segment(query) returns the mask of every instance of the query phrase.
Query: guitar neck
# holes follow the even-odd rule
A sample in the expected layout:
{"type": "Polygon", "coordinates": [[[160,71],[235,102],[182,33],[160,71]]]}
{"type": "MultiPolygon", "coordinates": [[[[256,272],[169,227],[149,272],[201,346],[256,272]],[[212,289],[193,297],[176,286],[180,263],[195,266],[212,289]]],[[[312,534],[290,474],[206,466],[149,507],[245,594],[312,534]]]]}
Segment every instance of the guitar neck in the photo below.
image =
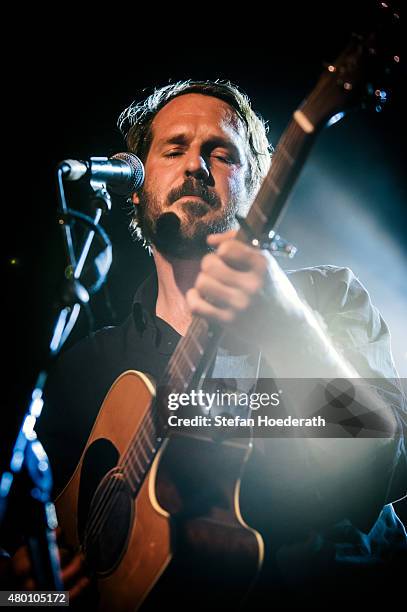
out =
{"type": "MultiPolygon", "coordinates": [[[[282,218],[289,194],[304,164],[315,138],[315,131],[306,132],[300,126],[294,117],[301,111],[297,110],[281,138],[273,155],[271,167],[260,188],[247,216],[246,221],[253,235],[260,239],[272,230],[276,229],[282,218]]],[[[250,236],[245,239],[244,232],[239,232],[239,238],[245,241],[250,240],[250,236]]]]}

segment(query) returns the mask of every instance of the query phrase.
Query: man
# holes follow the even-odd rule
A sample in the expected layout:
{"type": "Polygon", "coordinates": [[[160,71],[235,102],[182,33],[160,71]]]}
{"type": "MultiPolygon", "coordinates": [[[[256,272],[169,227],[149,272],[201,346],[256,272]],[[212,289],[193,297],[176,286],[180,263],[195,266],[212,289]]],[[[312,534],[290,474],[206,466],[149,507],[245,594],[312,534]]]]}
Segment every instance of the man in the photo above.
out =
{"type": "MultiPolygon", "coordinates": [[[[242,485],[241,504],[246,516],[256,522],[266,544],[268,574],[260,587],[286,598],[291,590],[302,598],[318,586],[320,594],[339,588],[355,587],[373,576],[366,568],[380,568],[385,560],[398,561],[406,545],[405,531],[389,503],[405,495],[407,469],[402,432],[406,420],[401,395],[391,380],[397,377],[391,356],[388,330],[362,287],[349,270],[326,267],[296,271],[287,277],[270,254],[236,239],[236,214],[245,215],[270,165],[270,151],[263,122],[254,113],[247,98],[231,84],[188,81],[160,88],[143,103],[131,105],[119,118],[130,151],[137,153],[145,165],[145,185],[133,198],[132,230],[152,251],[156,272],[137,292],[132,313],[122,326],[102,330],[64,355],[48,388],[48,406],[37,431],[49,454],[55,474],[58,493],[74,470],[101,403],[113,381],[126,369],[145,371],[158,381],[180,337],[186,334],[194,314],[220,325],[226,331],[210,371],[213,377],[247,379],[255,377],[346,379],[360,377],[383,380],[376,401],[382,412],[388,437],[378,439],[321,441],[315,446],[295,440],[262,440],[255,445],[254,460],[242,485]],[[261,489],[261,509],[251,502],[261,489]]],[[[70,577],[80,577],[80,562],[74,557],[70,577]]],[[[373,413],[377,407],[375,401],[368,406],[373,413]]]]}

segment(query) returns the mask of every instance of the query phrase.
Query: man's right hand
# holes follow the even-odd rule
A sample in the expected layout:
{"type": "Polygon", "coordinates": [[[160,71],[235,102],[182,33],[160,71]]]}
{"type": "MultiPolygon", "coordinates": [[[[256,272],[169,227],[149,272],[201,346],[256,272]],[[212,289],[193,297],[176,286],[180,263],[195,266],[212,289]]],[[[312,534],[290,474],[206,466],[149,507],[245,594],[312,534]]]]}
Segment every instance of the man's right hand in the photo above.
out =
{"type": "MultiPolygon", "coordinates": [[[[70,601],[74,601],[89,588],[91,581],[85,570],[85,563],[84,556],[80,553],[74,553],[66,547],[61,530],[58,528],[56,533],[61,566],[61,576],[65,590],[69,591],[70,601]]],[[[27,546],[23,544],[16,552],[10,561],[11,567],[10,567],[12,576],[16,584],[16,588],[23,590],[34,590],[38,588],[35,582],[29,551],[27,546]]]]}

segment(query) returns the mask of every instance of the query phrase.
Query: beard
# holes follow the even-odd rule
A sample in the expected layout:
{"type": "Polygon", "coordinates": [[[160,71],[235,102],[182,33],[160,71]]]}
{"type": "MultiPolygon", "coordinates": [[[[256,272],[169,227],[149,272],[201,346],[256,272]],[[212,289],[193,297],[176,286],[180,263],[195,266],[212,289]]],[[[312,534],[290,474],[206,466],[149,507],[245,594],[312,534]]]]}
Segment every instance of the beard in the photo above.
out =
{"type": "Polygon", "coordinates": [[[219,197],[214,191],[195,179],[187,178],[181,187],[173,189],[168,195],[163,206],[155,196],[143,188],[139,194],[139,203],[137,211],[138,224],[143,237],[148,244],[154,245],[157,250],[164,255],[184,259],[199,259],[212,250],[206,243],[207,236],[213,233],[222,233],[236,226],[235,214],[240,210],[241,198],[238,193],[232,194],[227,206],[223,207],[219,197]],[[180,214],[171,210],[172,203],[185,196],[199,196],[204,201],[189,200],[185,197],[180,214]]]}

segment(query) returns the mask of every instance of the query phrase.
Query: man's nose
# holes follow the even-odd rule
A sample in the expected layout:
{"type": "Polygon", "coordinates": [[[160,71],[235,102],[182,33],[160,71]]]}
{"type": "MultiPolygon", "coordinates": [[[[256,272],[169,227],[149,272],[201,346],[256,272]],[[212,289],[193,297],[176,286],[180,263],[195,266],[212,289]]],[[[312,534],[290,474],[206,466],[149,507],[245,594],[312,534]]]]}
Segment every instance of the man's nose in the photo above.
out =
{"type": "Polygon", "coordinates": [[[185,175],[188,177],[193,177],[199,180],[207,181],[210,175],[210,171],[207,162],[202,154],[194,153],[190,152],[186,157],[185,175]]]}

